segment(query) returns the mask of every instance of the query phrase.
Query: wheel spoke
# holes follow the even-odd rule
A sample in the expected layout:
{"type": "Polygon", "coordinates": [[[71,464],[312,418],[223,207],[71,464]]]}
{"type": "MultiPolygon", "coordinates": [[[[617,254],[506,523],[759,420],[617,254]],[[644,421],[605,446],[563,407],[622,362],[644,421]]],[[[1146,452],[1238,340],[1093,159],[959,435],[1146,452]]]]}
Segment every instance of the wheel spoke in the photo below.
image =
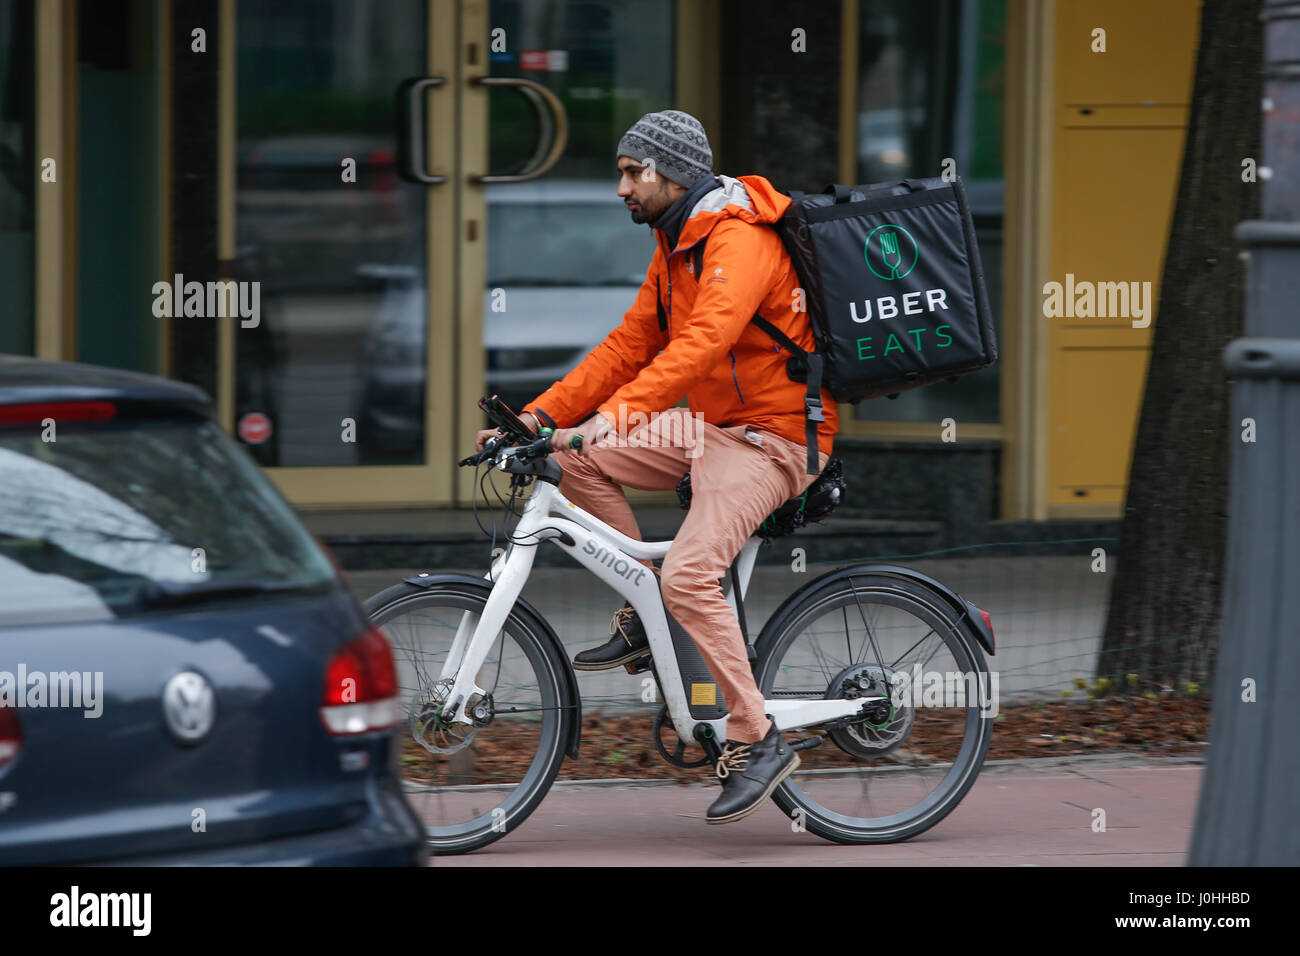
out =
{"type": "Polygon", "coordinates": [[[436,585],[412,594],[398,587],[371,600],[370,620],[386,634],[394,647],[407,725],[400,737],[400,772],[410,802],[425,824],[433,852],[463,852],[489,843],[518,826],[549,787],[563,759],[563,744],[578,704],[566,702],[557,679],[562,663],[543,639],[512,613],[493,640],[475,681],[484,688],[467,702],[468,713],[485,704],[490,712],[475,726],[448,722],[443,715],[453,702],[449,699],[454,680],[440,679],[458,629],[468,612],[476,623],[488,593],[486,584],[479,588],[463,584],[443,589],[436,585]]]}
{"type": "MultiPolygon", "coordinates": [[[[894,842],[926,829],[950,812],[974,780],[987,750],[990,728],[967,703],[956,705],[915,694],[892,695],[858,721],[839,720],[824,726],[824,743],[801,751],[801,766],[777,791],[777,801],[788,813],[802,807],[809,828],[839,842],[894,842]]],[[[979,671],[983,660],[951,614],[950,605],[922,584],[866,573],[846,577],[838,591],[819,590],[787,608],[759,663],[760,690],[769,699],[889,694],[887,683],[903,661],[913,659],[944,674],[979,671]],[[836,647],[846,647],[848,660],[840,667],[826,651],[827,629],[836,647]],[[819,673],[826,684],[815,684],[819,673]]],[[[805,737],[818,728],[790,731],[805,737]]]]}
{"type": "Polygon", "coordinates": [[[866,639],[870,644],[874,652],[876,663],[883,667],[883,660],[873,633],[871,628],[867,621],[856,586],[852,578],[850,576],[849,584],[857,607],[863,622],[866,639]]]}

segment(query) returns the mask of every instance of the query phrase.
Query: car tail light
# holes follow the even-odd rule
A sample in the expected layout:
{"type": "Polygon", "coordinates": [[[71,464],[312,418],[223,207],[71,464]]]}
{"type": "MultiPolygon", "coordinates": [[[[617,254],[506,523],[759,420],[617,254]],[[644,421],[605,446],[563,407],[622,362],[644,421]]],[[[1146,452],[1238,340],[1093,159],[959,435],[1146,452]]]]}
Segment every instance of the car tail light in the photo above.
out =
{"type": "Polygon", "coordinates": [[[4,772],[7,767],[17,758],[22,748],[22,735],[17,710],[11,707],[0,706],[0,773],[4,772]]]}
{"type": "Polygon", "coordinates": [[[394,726],[401,720],[397,675],[389,643],[376,628],[370,628],[336,651],[328,663],[320,709],[321,718],[328,732],[337,736],[372,732],[394,726]]]}
{"type": "Polygon", "coordinates": [[[0,425],[33,424],[41,424],[47,417],[58,423],[77,421],[106,421],[114,419],[118,410],[113,403],[104,401],[69,401],[20,404],[0,406],[0,425]]]}

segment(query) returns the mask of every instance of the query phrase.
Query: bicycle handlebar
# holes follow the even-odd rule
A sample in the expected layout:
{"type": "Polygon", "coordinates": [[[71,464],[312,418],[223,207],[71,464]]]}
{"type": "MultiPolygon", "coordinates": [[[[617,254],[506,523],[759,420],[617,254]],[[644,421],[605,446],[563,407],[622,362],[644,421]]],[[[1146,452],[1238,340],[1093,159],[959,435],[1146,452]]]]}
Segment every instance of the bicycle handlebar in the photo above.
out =
{"type": "MultiPolygon", "coordinates": [[[[527,461],[544,457],[555,451],[551,440],[553,436],[549,432],[527,444],[507,446],[508,436],[490,438],[485,444],[483,450],[460,461],[459,466],[475,466],[488,459],[496,456],[500,450],[515,451],[512,457],[527,461]]],[[[570,447],[580,448],[582,444],[581,436],[574,435],[570,447]]]]}
{"type": "MultiPolygon", "coordinates": [[[[478,404],[488,417],[490,423],[496,426],[504,434],[487,440],[482,451],[459,461],[459,467],[475,466],[496,455],[508,442],[513,442],[512,447],[517,448],[513,457],[530,460],[546,456],[555,451],[551,442],[552,432],[551,428],[543,428],[539,439],[495,394],[489,398],[481,398],[478,404]]],[[[573,435],[570,442],[570,448],[576,450],[582,448],[582,435],[573,435]]]]}

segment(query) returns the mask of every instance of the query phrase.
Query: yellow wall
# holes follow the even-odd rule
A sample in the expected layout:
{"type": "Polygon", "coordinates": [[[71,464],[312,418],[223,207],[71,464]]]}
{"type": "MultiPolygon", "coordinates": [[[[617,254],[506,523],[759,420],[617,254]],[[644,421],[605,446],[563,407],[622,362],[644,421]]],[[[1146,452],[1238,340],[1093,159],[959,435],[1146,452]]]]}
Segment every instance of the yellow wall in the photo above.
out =
{"type": "Polygon", "coordinates": [[[1065,284],[1067,273],[1077,282],[1150,282],[1150,326],[1135,329],[1130,318],[1050,318],[1042,315],[1050,373],[1047,385],[1049,455],[1046,493],[1049,516],[1120,515],[1148,362],[1168,230],[1180,172],[1199,26],[1199,2],[1192,0],[1061,0],[1057,7],[1053,110],[1049,280],[1065,284]],[[1093,52],[1094,29],[1105,29],[1105,52],[1093,52]]]}

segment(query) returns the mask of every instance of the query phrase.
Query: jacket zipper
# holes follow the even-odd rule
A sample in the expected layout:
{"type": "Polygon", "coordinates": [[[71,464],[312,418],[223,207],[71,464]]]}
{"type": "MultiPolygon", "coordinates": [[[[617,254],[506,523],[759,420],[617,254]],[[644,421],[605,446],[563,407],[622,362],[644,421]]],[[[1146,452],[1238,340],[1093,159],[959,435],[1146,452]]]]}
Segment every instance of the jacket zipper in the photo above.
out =
{"type": "MultiPolygon", "coordinates": [[[[671,339],[672,297],[672,285],[670,260],[672,253],[668,253],[666,258],[668,278],[668,290],[669,300],[667,313],[669,327],[668,331],[671,339]]],[[[731,363],[731,370],[734,383],[740,402],[746,404],[741,391],[735,369],[736,359],[733,348],[729,352],[731,363]]],[[[694,247],[696,243],[684,250],[674,250],[684,252],[694,247]]],[[[697,283],[702,277],[696,276],[697,283]]]]}
{"type": "Polygon", "coordinates": [[[742,404],[744,404],[744,401],[735,371],[736,359],[734,354],[734,350],[728,350],[731,357],[731,368],[733,380],[739,397],[742,404]]]}
{"type": "Polygon", "coordinates": [[[672,337],[672,286],[670,261],[671,253],[667,249],[666,241],[663,245],[665,249],[665,268],[668,278],[668,294],[669,298],[668,302],[667,315],[668,324],[667,333],[670,341],[672,337]]]}

